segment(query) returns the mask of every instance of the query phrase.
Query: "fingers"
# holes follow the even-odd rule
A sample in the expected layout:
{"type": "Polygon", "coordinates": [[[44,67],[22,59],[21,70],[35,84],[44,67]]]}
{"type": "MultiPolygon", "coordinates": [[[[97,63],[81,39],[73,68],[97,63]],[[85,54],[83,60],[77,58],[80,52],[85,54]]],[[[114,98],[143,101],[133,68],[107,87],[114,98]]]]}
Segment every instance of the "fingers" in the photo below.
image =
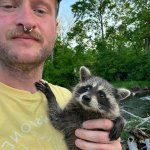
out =
{"type": "Polygon", "coordinates": [[[78,129],[75,131],[75,135],[79,138],[84,140],[98,143],[109,143],[110,141],[109,136],[109,132],[105,132],[110,130],[112,130],[110,129],[114,126],[113,125],[112,121],[111,121],[107,119],[95,119],[93,120],[89,120],[83,123],[83,129],[78,129]],[[101,131],[99,130],[98,129],[102,129],[106,131],[101,131]],[[95,129],[96,129],[98,130],[92,130],[95,129]]]}
{"type": "Polygon", "coordinates": [[[77,129],[75,132],[75,134],[78,138],[88,141],[99,143],[109,143],[109,132],[101,131],[95,131],[83,129],[77,129]]]}
{"type": "Polygon", "coordinates": [[[75,131],[75,135],[76,135],[78,139],[76,139],[75,143],[77,147],[83,150],[117,150],[121,150],[122,148],[120,143],[120,139],[114,141],[110,141],[109,136],[109,132],[112,128],[113,126],[113,122],[107,119],[96,119],[92,120],[89,120],[83,123],[82,127],[83,127],[82,129],[78,129],[75,131]],[[103,130],[98,130],[101,129],[103,130]]]}
{"type": "Polygon", "coordinates": [[[108,144],[95,143],[91,143],[80,139],[77,139],[75,142],[76,146],[81,149],[84,150],[121,150],[122,148],[120,142],[120,140],[117,140],[112,142],[108,144]]]}
{"type": "Polygon", "coordinates": [[[84,122],[83,124],[83,128],[88,129],[102,129],[107,131],[111,130],[113,126],[113,122],[107,119],[96,119],[92,120],[89,120],[84,122]]]}
{"type": "Polygon", "coordinates": [[[89,120],[83,123],[82,127],[83,127],[82,129],[78,129],[75,131],[75,135],[76,135],[78,139],[76,139],[75,143],[77,147],[83,150],[115,150],[121,150],[122,148],[120,143],[120,139],[114,141],[110,141],[109,136],[109,132],[112,128],[113,126],[113,122],[107,119],[96,119],[92,120],[89,120]],[[103,130],[98,130],[101,129],[103,130]]]}

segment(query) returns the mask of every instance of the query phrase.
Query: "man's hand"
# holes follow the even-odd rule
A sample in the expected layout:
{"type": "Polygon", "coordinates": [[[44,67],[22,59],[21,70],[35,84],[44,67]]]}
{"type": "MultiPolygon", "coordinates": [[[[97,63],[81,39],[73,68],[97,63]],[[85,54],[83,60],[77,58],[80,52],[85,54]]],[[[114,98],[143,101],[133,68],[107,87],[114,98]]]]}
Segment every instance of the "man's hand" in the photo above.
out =
{"type": "Polygon", "coordinates": [[[97,119],[93,120],[89,120],[83,123],[83,128],[85,129],[77,129],[75,132],[75,134],[79,139],[76,140],[75,143],[77,147],[83,150],[121,150],[122,148],[120,143],[120,139],[114,141],[110,141],[109,138],[109,132],[113,126],[113,122],[107,119],[97,119]],[[102,129],[106,131],[93,130],[96,129],[102,129]]]}

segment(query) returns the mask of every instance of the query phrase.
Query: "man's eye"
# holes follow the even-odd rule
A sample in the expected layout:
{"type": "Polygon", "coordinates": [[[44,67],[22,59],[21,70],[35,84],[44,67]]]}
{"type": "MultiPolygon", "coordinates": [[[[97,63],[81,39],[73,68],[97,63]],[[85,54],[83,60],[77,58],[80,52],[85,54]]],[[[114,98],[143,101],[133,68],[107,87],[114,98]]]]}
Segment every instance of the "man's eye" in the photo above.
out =
{"type": "Polygon", "coordinates": [[[14,6],[10,5],[5,5],[2,7],[10,9],[12,8],[16,8],[14,6]]]}
{"type": "Polygon", "coordinates": [[[6,11],[10,11],[8,12],[14,11],[17,7],[17,6],[9,4],[5,4],[7,5],[1,5],[0,8],[1,8],[6,11]]]}
{"type": "Polygon", "coordinates": [[[47,13],[47,11],[43,9],[34,9],[33,11],[38,15],[42,15],[47,13]]]}

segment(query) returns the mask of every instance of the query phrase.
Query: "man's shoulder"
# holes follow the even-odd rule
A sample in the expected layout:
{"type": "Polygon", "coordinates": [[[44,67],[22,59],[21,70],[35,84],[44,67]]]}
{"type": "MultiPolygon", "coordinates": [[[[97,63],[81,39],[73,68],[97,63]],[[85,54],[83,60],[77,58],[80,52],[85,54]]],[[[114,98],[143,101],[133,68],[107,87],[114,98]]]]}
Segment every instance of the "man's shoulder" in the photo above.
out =
{"type": "Polygon", "coordinates": [[[61,107],[64,107],[68,102],[71,98],[71,92],[67,89],[63,87],[49,83],[49,85],[56,98],[56,99],[61,107]]]}

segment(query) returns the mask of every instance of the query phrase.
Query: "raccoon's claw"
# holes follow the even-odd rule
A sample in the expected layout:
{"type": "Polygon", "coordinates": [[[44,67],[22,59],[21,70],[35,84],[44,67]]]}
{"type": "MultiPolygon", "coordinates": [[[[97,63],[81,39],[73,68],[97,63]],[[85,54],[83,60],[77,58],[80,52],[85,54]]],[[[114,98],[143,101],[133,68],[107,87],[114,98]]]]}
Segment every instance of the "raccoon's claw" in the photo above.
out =
{"type": "Polygon", "coordinates": [[[45,82],[41,80],[39,82],[35,82],[35,85],[37,89],[43,92],[46,96],[48,98],[52,96],[53,96],[53,94],[47,82],[45,82]]]}
{"type": "Polygon", "coordinates": [[[120,132],[119,129],[115,128],[111,128],[113,129],[110,131],[109,137],[110,141],[115,140],[119,138],[121,134],[121,130],[120,132]]]}
{"type": "Polygon", "coordinates": [[[114,126],[111,130],[109,136],[109,137],[111,141],[114,140],[118,139],[119,138],[124,127],[124,125],[125,123],[123,118],[122,117],[118,117],[115,121],[114,126]]]}
{"type": "Polygon", "coordinates": [[[48,86],[49,85],[45,82],[41,80],[39,82],[35,82],[35,84],[36,88],[44,93],[45,93],[45,91],[48,86]]]}

